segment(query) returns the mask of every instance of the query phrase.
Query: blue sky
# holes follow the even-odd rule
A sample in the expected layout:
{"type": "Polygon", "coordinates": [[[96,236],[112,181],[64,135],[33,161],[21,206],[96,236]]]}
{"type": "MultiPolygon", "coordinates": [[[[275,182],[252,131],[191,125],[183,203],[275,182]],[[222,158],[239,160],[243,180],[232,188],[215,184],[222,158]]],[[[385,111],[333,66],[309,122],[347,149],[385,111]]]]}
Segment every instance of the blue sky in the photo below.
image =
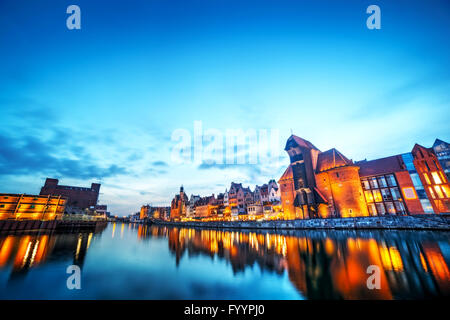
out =
{"type": "Polygon", "coordinates": [[[108,204],[114,214],[124,215],[137,211],[142,203],[167,204],[180,185],[184,185],[187,192],[204,195],[221,192],[234,180],[253,186],[279,177],[289,161],[281,149],[291,132],[310,141],[323,151],[335,147],[352,160],[371,159],[410,151],[416,142],[430,147],[436,137],[449,141],[450,73],[450,6],[448,1],[279,1],[227,0],[69,1],[16,1],[2,0],[0,4],[0,172],[1,192],[37,193],[47,176],[59,178],[62,184],[88,185],[92,182],[102,182],[100,202],[108,204]],[[222,165],[174,164],[170,156],[175,143],[170,137],[177,128],[193,132],[194,121],[202,121],[203,128],[226,129],[279,129],[280,163],[260,163],[256,165],[222,165]],[[76,3],[81,9],[81,30],[67,30],[66,25],[66,7],[76,3]],[[369,30],[366,26],[366,7],[376,3],[381,9],[381,30],[369,30]]]}

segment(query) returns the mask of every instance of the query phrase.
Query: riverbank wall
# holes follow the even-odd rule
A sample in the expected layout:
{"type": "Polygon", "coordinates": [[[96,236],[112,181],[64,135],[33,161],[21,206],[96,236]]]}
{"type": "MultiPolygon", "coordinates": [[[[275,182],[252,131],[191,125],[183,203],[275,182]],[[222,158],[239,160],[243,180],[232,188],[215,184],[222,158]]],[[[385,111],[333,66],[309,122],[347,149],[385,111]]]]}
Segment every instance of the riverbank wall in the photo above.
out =
{"type": "Polygon", "coordinates": [[[295,229],[382,229],[415,230],[439,230],[450,231],[450,215],[416,215],[412,216],[394,216],[372,217],[344,218],[314,219],[296,220],[258,221],[216,221],[212,222],[192,221],[180,222],[153,220],[152,223],[159,225],[166,225],[182,227],[208,228],[257,229],[270,229],[274,230],[295,229]]]}
{"type": "Polygon", "coordinates": [[[108,221],[75,221],[53,220],[49,221],[33,220],[0,220],[0,234],[12,233],[43,232],[65,232],[92,231],[96,231],[106,227],[108,221]]]}

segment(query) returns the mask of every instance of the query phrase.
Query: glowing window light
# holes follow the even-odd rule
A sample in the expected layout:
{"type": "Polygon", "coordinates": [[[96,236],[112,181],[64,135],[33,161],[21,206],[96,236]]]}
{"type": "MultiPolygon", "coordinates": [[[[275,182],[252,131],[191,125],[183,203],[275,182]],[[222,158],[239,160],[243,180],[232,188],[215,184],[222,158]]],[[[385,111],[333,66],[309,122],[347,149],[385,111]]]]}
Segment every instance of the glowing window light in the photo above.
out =
{"type": "Polygon", "coordinates": [[[433,172],[431,173],[433,178],[433,179],[436,184],[441,184],[442,182],[440,177],[438,173],[439,172],[433,172]]]}
{"type": "Polygon", "coordinates": [[[405,199],[409,200],[416,199],[417,197],[413,187],[409,187],[405,188],[402,188],[402,189],[405,199]]]}
{"type": "Polygon", "coordinates": [[[429,187],[429,191],[433,199],[437,198],[436,197],[434,192],[432,188],[433,187],[429,187]]]}
{"type": "Polygon", "coordinates": [[[434,188],[439,198],[444,198],[443,192],[442,191],[440,187],[441,186],[435,185],[434,188]]]}
{"type": "Polygon", "coordinates": [[[382,202],[382,198],[381,194],[379,190],[373,190],[373,195],[375,202],[382,202]]]}
{"type": "Polygon", "coordinates": [[[442,188],[447,198],[450,198],[450,189],[448,185],[442,185],[442,188]]]}
{"type": "Polygon", "coordinates": [[[431,182],[427,173],[424,173],[424,176],[427,184],[431,184],[431,182]]]}

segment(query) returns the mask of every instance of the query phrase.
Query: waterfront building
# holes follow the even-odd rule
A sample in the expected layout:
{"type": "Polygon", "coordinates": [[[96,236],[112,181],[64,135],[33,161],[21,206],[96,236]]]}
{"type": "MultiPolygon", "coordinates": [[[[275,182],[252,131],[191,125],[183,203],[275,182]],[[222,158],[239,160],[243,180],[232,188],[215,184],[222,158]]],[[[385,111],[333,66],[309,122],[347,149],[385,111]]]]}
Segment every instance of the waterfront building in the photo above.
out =
{"type": "Polygon", "coordinates": [[[444,172],[432,149],[426,148],[420,145],[416,144],[411,152],[380,159],[369,161],[364,161],[357,163],[361,168],[360,174],[370,213],[375,215],[392,214],[421,214],[444,213],[450,211],[450,200],[449,202],[450,191],[447,177],[444,172]],[[394,200],[394,206],[391,204],[394,200]]]}
{"type": "Polygon", "coordinates": [[[367,216],[368,212],[359,176],[359,167],[337,150],[333,148],[327,151],[318,154],[316,163],[315,176],[317,191],[316,195],[322,196],[323,202],[319,206],[319,216],[323,218],[330,217],[344,217],[367,216]]]}
{"type": "Polygon", "coordinates": [[[250,215],[262,215],[263,213],[263,208],[262,204],[258,203],[253,203],[255,204],[250,204],[247,208],[247,214],[250,215]]]}
{"type": "Polygon", "coordinates": [[[149,217],[150,212],[151,210],[151,206],[147,204],[148,205],[143,205],[140,210],[140,212],[139,219],[142,220],[148,217],[149,217]]]}
{"type": "Polygon", "coordinates": [[[447,180],[449,180],[450,178],[450,144],[446,142],[439,139],[436,139],[432,147],[434,152],[436,155],[440,163],[442,168],[447,176],[447,180]]]}
{"type": "Polygon", "coordinates": [[[226,189],[224,193],[224,199],[223,201],[224,207],[228,207],[230,206],[229,201],[229,193],[227,189],[226,189]]]}
{"type": "Polygon", "coordinates": [[[186,208],[186,217],[194,217],[196,213],[196,210],[195,203],[200,200],[201,197],[199,195],[195,195],[191,194],[188,204],[186,208]]]}
{"type": "Polygon", "coordinates": [[[279,180],[281,195],[281,202],[285,219],[301,219],[317,217],[325,218],[330,217],[356,217],[361,216],[394,214],[392,215],[438,213],[450,212],[450,190],[447,177],[433,150],[416,144],[410,153],[403,154],[369,161],[365,160],[354,162],[335,149],[322,152],[307,140],[292,135],[287,141],[285,149],[290,157],[290,164],[279,180]]]}
{"type": "Polygon", "coordinates": [[[233,212],[233,208],[237,208],[238,213],[241,214],[245,214],[246,212],[246,201],[250,201],[251,193],[250,189],[248,188],[243,189],[242,183],[236,183],[232,182],[230,188],[228,192],[228,203],[230,207],[232,212],[233,212]]]}
{"type": "Polygon", "coordinates": [[[46,196],[36,195],[16,194],[0,193],[0,220],[59,220],[63,216],[67,200],[65,197],[59,196],[54,196],[48,195],[46,196]]]}
{"type": "Polygon", "coordinates": [[[280,202],[281,198],[280,188],[274,179],[271,179],[268,184],[268,201],[272,203],[276,203],[280,202]]]}
{"type": "Polygon", "coordinates": [[[195,216],[198,217],[204,218],[205,217],[209,217],[215,215],[217,215],[217,211],[218,207],[216,204],[216,199],[214,195],[213,193],[213,195],[204,197],[201,197],[195,204],[195,216]]]}
{"type": "Polygon", "coordinates": [[[255,191],[255,197],[254,195],[255,201],[256,203],[263,204],[269,202],[269,188],[267,184],[263,184],[262,186],[256,186],[255,191]]]}
{"type": "Polygon", "coordinates": [[[318,156],[321,152],[312,143],[295,135],[291,135],[287,141],[285,149],[289,156],[290,160],[290,164],[279,180],[284,213],[286,219],[301,219],[318,217],[319,209],[325,211],[328,206],[328,201],[321,193],[316,186],[315,172],[318,156]]]}
{"type": "Polygon", "coordinates": [[[107,205],[97,205],[93,208],[94,210],[96,215],[101,215],[108,216],[107,205]]]}
{"type": "Polygon", "coordinates": [[[187,195],[185,194],[183,186],[182,187],[181,185],[179,194],[176,195],[172,201],[171,206],[171,211],[170,215],[171,219],[179,219],[186,216],[186,208],[187,206],[189,201],[187,195]]]}
{"type": "Polygon", "coordinates": [[[97,183],[92,183],[90,187],[82,187],[63,185],[59,185],[59,180],[57,179],[47,178],[44,185],[41,189],[40,194],[41,195],[61,196],[67,198],[66,208],[68,213],[80,213],[79,211],[85,210],[96,206],[98,200],[100,188],[101,185],[97,183]]]}
{"type": "MultiPolygon", "coordinates": [[[[416,170],[425,192],[427,198],[432,207],[433,211],[437,214],[439,213],[450,212],[450,187],[448,179],[432,148],[426,148],[418,144],[416,144],[410,153],[403,154],[402,157],[408,170],[413,170],[413,166],[416,170]]],[[[424,211],[426,211],[427,202],[421,199],[421,201],[424,211]]],[[[431,209],[430,211],[425,213],[431,213],[431,209]]]]}

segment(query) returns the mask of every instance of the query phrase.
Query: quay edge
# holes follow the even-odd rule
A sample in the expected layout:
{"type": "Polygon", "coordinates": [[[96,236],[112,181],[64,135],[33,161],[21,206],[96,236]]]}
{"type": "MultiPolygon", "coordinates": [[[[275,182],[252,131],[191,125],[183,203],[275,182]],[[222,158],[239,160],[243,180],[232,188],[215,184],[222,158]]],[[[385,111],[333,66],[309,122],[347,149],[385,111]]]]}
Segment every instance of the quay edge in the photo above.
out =
{"type": "Polygon", "coordinates": [[[269,229],[273,230],[294,229],[374,229],[433,230],[450,231],[450,215],[416,215],[414,216],[395,216],[373,217],[339,218],[292,220],[260,221],[262,222],[250,221],[216,221],[212,222],[192,221],[181,222],[156,220],[152,220],[152,224],[183,227],[212,228],[218,229],[222,228],[243,229],[269,229]]]}

